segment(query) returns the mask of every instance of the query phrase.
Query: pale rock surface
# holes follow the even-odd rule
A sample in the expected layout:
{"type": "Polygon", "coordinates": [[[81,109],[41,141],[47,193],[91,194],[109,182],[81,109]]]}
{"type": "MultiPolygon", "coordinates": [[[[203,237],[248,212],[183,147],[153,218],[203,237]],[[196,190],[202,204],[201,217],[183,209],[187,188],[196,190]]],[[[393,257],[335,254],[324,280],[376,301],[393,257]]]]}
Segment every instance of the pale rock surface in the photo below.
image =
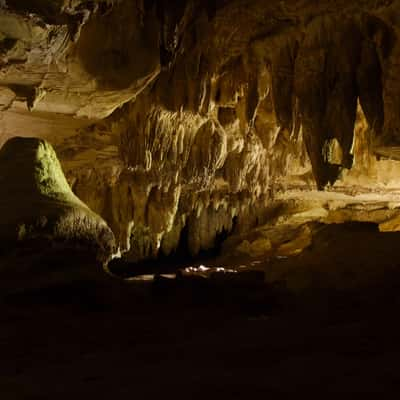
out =
{"type": "MultiPolygon", "coordinates": [[[[291,0],[286,2],[253,0],[213,1],[186,0],[170,2],[159,0],[36,1],[28,4],[15,0],[6,0],[0,11],[0,144],[23,131],[45,139],[54,145],[73,191],[107,221],[114,233],[121,255],[130,262],[172,253],[181,246],[187,246],[192,254],[211,248],[231,232],[239,234],[268,222],[270,206],[278,194],[293,189],[308,192],[317,188],[356,193],[372,192],[381,193],[400,188],[397,144],[399,128],[398,109],[400,4],[398,0],[320,1],[291,0]]],[[[349,218],[331,213],[331,219],[338,221],[349,218]]],[[[355,219],[363,219],[361,209],[355,219]]]]}

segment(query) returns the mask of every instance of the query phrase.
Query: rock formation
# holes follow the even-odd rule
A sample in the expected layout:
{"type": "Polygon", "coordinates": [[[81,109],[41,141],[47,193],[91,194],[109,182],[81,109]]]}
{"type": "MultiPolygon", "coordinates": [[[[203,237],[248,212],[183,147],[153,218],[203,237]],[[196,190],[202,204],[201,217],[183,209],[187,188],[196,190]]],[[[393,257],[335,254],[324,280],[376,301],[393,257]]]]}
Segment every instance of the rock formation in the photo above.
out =
{"type": "Polygon", "coordinates": [[[399,128],[399,55],[400,3],[396,0],[320,1],[200,0],[159,0],[33,1],[5,0],[0,9],[0,142],[24,132],[49,140],[55,147],[73,191],[93,210],[104,218],[114,233],[123,258],[130,261],[171,254],[180,246],[187,246],[192,254],[211,247],[228,232],[240,233],[268,220],[268,208],[277,192],[288,188],[321,189],[334,186],[335,190],[374,191],[397,187],[399,128]]]}
{"type": "MultiPolygon", "coordinates": [[[[54,261],[49,267],[52,272],[59,273],[59,265],[64,263],[63,258],[67,257],[71,266],[66,268],[75,269],[74,264],[80,264],[77,255],[83,251],[87,260],[97,263],[100,271],[102,264],[110,260],[115,250],[114,236],[105,222],[73,194],[65,178],[55,152],[50,144],[41,139],[13,137],[0,149],[0,211],[1,215],[0,238],[0,255],[6,259],[11,254],[32,256],[32,273],[36,268],[39,276],[49,261],[42,255],[51,254],[61,254],[61,260],[54,261]],[[35,253],[42,254],[40,260],[35,259],[35,253]],[[73,252],[69,258],[68,250],[73,252]]],[[[28,279],[21,270],[21,265],[10,265],[2,258],[1,272],[16,273],[22,279],[28,279]]],[[[92,268],[86,265],[80,265],[79,268],[92,268]]]]}

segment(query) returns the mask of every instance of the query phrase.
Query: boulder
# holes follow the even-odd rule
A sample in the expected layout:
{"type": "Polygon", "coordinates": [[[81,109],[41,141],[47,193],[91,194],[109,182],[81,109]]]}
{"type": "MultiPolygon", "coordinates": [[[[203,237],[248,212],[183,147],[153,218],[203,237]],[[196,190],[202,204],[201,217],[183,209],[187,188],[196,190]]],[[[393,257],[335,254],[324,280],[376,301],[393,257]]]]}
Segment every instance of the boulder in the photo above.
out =
{"type": "Polygon", "coordinates": [[[62,271],[70,269],[73,276],[94,272],[102,274],[101,265],[106,265],[115,251],[115,241],[113,233],[104,220],[92,211],[78,198],[72,192],[65,177],[55,151],[49,143],[42,139],[14,137],[6,142],[0,150],[0,259],[0,273],[3,277],[2,283],[16,274],[20,279],[22,273],[29,273],[29,279],[54,275],[63,280],[69,273],[65,275],[62,271]]]}

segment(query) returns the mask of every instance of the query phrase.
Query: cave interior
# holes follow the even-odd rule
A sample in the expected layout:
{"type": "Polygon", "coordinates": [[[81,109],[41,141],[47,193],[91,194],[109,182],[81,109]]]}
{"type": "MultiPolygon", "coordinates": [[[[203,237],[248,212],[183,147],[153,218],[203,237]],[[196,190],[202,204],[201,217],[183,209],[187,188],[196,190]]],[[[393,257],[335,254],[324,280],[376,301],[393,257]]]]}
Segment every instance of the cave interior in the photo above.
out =
{"type": "Polygon", "coordinates": [[[0,0],[0,396],[6,400],[32,399],[115,398],[175,396],[189,398],[250,398],[261,395],[313,393],[374,394],[400,392],[400,375],[398,368],[400,326],[395,317],[400,306],[400,263],[396,248],[400,243],[400,0],[0,0]]]}

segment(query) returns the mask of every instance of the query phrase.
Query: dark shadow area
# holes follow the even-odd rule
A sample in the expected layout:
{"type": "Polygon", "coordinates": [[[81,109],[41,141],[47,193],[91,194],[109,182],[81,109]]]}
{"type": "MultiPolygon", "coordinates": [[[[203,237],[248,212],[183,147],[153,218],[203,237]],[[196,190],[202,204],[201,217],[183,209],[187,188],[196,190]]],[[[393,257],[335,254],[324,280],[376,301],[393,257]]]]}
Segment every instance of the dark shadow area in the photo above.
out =
{"type": "MultiPolygon", "coordinates": [[[[151,260],[147,260],[134,263],[120,259],[115,259],[110,262],[108,268],[114,274],[121,277],[127,277],[145,274],[176,272],[179,269],[194,265],[206,264],[213,261],[220,253],[221,247],[223,243],[229,236],[232,232],[224,229],[215,236],[214,247],[207,250],[202,250],[196,255],[192,255],[189,249],[188,238],[189,236],[188,225],[185,225],[181,232],[178,246],[171,254],[167,255],[161,252],[157,259],[151,260]]],[[[233,231],[238,219],[234,216],[233,231]]]]}
{"type": "Polygon", "coordinates": [[[100,284],[78,281],[23,291],[23,286],[6,298],[0,296],[0,390],[5,399],[49,398],[66,399],[76,396],[125,399],[133,395],[149,399],[157,399],[177,393],[191,399],[218,398],[234,398],[245,399],[278,394],[387,394],[400,391],[400,374],[398,369],[400,324],[397,315],[400,304],[400,273],[397,268],[386,270],[386,265],[397,265],[396,251],[400,233],[381,234],[375,224],[352,223],[322,227],[313,245],[303,255],[291,258],[299,269],[314,259],[328,275],[330,266],[363,264],[385,272],[382,279],[362,288],[337,289],[324,287],[293,293],[280,284],[265,285],[263,271],[251,271],[230,275],[216,273],[208,278],[177,276],[176,280],[158,276],[151,282],[138,281],[127,284],[112,280],[100,284]]]}
{"type": "MultiPolygon", "coordinates": [[[[104,398],[111,396],[124,400],[133,394],[150,399],[179,393],[192,399],[217,398],[238,398],[242,399],[273,394],[368,393],[397,393],[399,378],[398,366],[400,325],[396,317],[400,301],[399,288],[391,285],[366,291],[350,292],[330,291],[321,296],[290,296],[271,291],[260,283],[209,281],[195,279],[183,281],[157,281],[152,284],[140,283],[116,303],[104,308],[88,307],[84,296],[70,303],[53,301],[63,294],[63,288],[57,288],[45,298],[43,294],[39,295],[41,302],[25,296],[24,301],[0,302],[0,347],[2,358],[0,365],[0,389],[5,399],[50,398],[69,399],[74,395],[104,398]]],[[[86,291],[78,285],[76,291],[86,291]]]]}

